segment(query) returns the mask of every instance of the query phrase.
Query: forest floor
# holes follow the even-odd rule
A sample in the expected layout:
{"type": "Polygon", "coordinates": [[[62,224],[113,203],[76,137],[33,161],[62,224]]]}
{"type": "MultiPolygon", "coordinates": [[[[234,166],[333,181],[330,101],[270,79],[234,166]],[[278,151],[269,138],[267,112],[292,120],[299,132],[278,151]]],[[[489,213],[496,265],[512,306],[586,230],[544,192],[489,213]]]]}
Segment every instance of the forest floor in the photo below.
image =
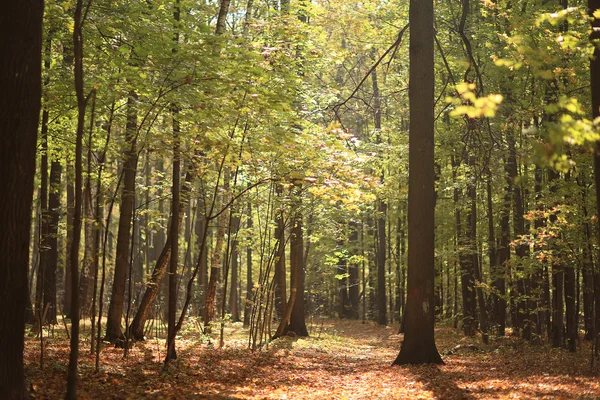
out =
{"type": "MultiPolygon", "coordinates": [[[[112,347],[103,347],[99,372],[95,372],[93,356],[89,355],[89,341],[81,344],[79,395],[81,399],[423,399],[502,399],[506,398],[553,399],[600,399],[600,368],[592,370],[590,364],[590,343],[581,343],[576,354],[542,345],[532,345],[510,337],[492,339],[489,345],[482,345],[479,338],[465,338],[456,329],[441,327],[436,329],[436,343],[446,365],[439,366],[414,366],[390,367],[400,348],[403,335],[397,334],[397,327],[383,327],[358,321],[314,320],[309,326],[311,336],[307,338],[287,337],[274,342],[266,349],[254,351],[247,350],[247,331],[239,324],[230,324],[225,331],[225,347],[217,349],[218,338],[209,343],[190,331],[177,341],[178,359],[165,369],[163,363],[165,348],[164,340],[152,339],[134,345],[127,358],[123,358],[123,350],[112,347]]],[[[26,338],[25,365],[28,386],[34,399],[60,399],[64,397],[69,347],[65,332],[58,327],[45,340],[44,369],[40,369],[40,339],[26,338]]]]}

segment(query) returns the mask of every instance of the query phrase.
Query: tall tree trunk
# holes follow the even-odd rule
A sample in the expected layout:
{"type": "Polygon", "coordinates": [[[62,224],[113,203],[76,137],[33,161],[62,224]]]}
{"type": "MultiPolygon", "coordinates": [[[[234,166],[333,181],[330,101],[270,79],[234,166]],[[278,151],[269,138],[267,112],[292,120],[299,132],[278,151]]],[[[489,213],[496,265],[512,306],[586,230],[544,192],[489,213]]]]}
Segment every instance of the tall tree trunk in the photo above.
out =
{"type": "Polygon", "coordinates": [[[45,287],[44,288],[44,304],[49,304],[46,319],[50,323],[55,324],[57,320],[56,317],[57,310],[56,291],[56,278],[58,262],[58,228],[60,217],[61,170],[62,168],[59,160],[53,160],[51,164],[48,211],[48,246],[49,244],[47,263],[44,278],[45,287]]]}
{"type": "MultiPolygon", "coordinates": [[[[468,246],[477,245],[469,243],[467,236],[470,225],[468,221],[465,231],[463,233],[463,219],[460,205],[458,205],[460,193],[460,190],[456,185],[454,191],[455,218],[458,252],[458,256],[460,267],[460,273],[462,300],[463,319],[462,320],[463,331],[466,336],[474,336],[476,333],[476,325],[475,316],[476,304],[474,282],[475,279],[473,270],[474,266],[473,262],[474,258],[468,246]]],[[[460,163],[453,155],[453,174],[456,174],[454,170],[460,166],[460,163]]]]}
{"type": "Polygon", "coordinates": [[[70,258],[73,236],[73,222],[75,202],[74,177],[74,172],[73,167],[68,160],[67,162],[66,173],[66,196],[67,200],[66,211],[66,243],[65,266],[64,288],[63,309],[65,316],[70,317],[71,313],[71,304],[72,296],[71,292],[72,282],[72,277],[71,258],[70,258]]]}
{"type": "Polygon", "coordinates": [[[82,166],[83,138],[86,106],[87,100],[84,95],[83,62],[83,0],[77,0],[74,13],[73,41],[74,57],[74,79],[78,113],[75,152],[75,183],[74,187],[75,195],[73,222],[73,239],[70,252],[72,274],[71,281],[71,294],[72,298],[70,350],[68,370],[66,400],[77,400],[78,361],[79,351],[79,328],[80,310],[79,285],[79,249],[81,236],[82,214],[82,166]]]}
{"type": "MultiPolygon", "coordinates": [[[[355,319],[359,319],[360,293],[359,264],[355,261],[351,261],[348,266],[349,280],[349,286],[348,290],[350,309],[349,318],[355,319]]],[[[360,226],[356,221],[352,220],[349,225],[350,227],[349,246],[351,250],[351,255],[359,255],[359,232],[360,226]]]]}
{"type": "MultiPolygon", "coordinates": [[[[250,326],[250,321],[251,315],[252,305],[251,301],[253,297],[253,290],[254,286],[253,279],[252,247],[252,244],[249,240],[246,247],[246,297],[244,307],[244,320],[243,324],[245,328],[246,327],[250,326]]],[[[247,218],[246,227],[250,235],[252,234],[253,223],[252,214],[252,205],[251,200],[248,200],[247,209],[247,218]]]]}
{"type": "Polygon", "coordinates": [[[34,331],[40,331],[44,323],[42,316],[45,306],[43,302],[44,280],[46,268],[48,261],[48,160],[48,121],[49,115],[47,110],[42,111],[41,142],[40,179],[40,194],[39,198],[40,216],[40,226],[39,230],[40,234],[39,241],[39,263],[37,271],[35,301],[34,305],[35,309],[34,315],[35,315],[34,331]]]}
{"type": "Polygon", "coordinates": [[[409,56],[410,60],[409,75],[409,104],[410,114],[409,141],[410,145],[409,160],[408,241],[409,245],[408,258],[408,293],[405,319],[406,323],[404,340],[399,354],[393,364],[410,364],[443,363],[435,345],[434,332],[435,321],[433,308],[434,300],[434,217],[435,207],[434,180],[434,67],[433,46],[434,42],[433,9],[433,0],[411,0],[409,14],[411,30],[409,56]]]}
{"type": "Polygon", "coordinates": [[[135,204],[135,181],[138,159],[136,138],[137,122],[137,95],[133,89],[128,94],[127,107],[127,119],[125,137],[125,145],[123,171],[123,187],[121,197],[120,215],[118,228],[116,253],[112,294],[109,306],[106,329],[106,340],[113,344],[124,338],[122,330],[122,321],[124,306],[126,283],[130,256],[131,234],[131,227],[135,204]]]}
{"type": "Polygon", "coordinates": [[[500,218],[500,229],[499,246],[497,250],[497,267],[492,272],[492,285],[496,290],[493,297],[494,317],[494,321],[497,328],[496,334],[499,336],[504,336],[506,327],[506,311],[507,307],[506,294],[506,279],[507,263],[510,258],[510,228],[511,190],[512,181],[510,177],[510,168],[506,159],[504,165],[504,169],[506,184],[500,218]]]}
{"type": "Polygon", "coordinates": [[[231,224],[230,234],[231,236],[231,271],[230,290],[229,299],[231,319],[232,322],[240,322],[240,312],[238,307],[239,291],[238,293],[239,281],[239,243],[237,237],[240,226],[240,217],[234,213],[231,217],[230,225],[231,224]]]}
{"type": "Polygon", "coordinates": [[[36,157],[37,132],[41,99],[41,63],[43,2],[26,2],[11,0],[4,2],[0,16],[0,67],[0,132],[0,186],[4,192],[0,199],[0,282],[0,369],[0,397],[7,400],[28,398],[24,377],[23,364],[25,313],[28,301],[28,270],[32,199],[36,157]]]}
{"type": "Polygon", "coordinates": [[[94,211],[94,200],[91,165],[92,161],[92,138],[90,129],[90,134],[88,138],[87,167],[84,189],[83,199],[84,229],[85,236],[84,247],[84,258],[82,264],[79,289],[80,293],[80,298],[81,314],[84,318],[89,315],[92,300],[93,278],[94,274],[92,266],[96,265],[96,261],[98,250],[95,246],[94,211]]]}
{"type": "Polygon", "coordinates": [[[584,340],[588,341],[593,340],[594,336],[593,327],[594,323],[594,280],[593,271],[594,269],[593,250],[592,246],[593,242],[589,217],[586,204],[587,193],[587,189],[584,185],[582,188],[582,211],[584,222],[584,229],[586,237],[586,245],[583,251],[584,264],[582,270],[583,296],[584,326],[584,340]]]}
{"type": "MultiPolygon", "coordinates": [[[[199,300],[198,315],[203,317],[205,309],[206,296],[208,281],[208,251],[206,250],[201,253],[198,253],[199,273],[199,277],[197,282],[197,286],[199,293],[199,300]]],[[[209,237],[211,233],[210,229],[205,226],[208,222],[203,212],[202,211],[198,217],[198,224],[196,230],[197,234],[196,238],[197,238],[196,246],[199,252],[202,247],[202,243],[206,242],[205,235],[209,237]]],[[[198,200],[199,205],[203,200],[198,200]]]]}
{"type": "MultiPolygon", "coordinates": [[[[590,60],[591,93],[592,119],[594,120],[600,116],[600,45],[597,43],[600,38],[600,18],[594,17],[594,13],[600,9],[600,0],[588,0],[588,13],[592,22],[592,30],[590,36],[590,41],[595,45],[593,55],[590,60]]],[[[596,209],[597,215],[600,215],[600,141],[597,141],[594,153],[594,178],[596,197],[596,209]]],[[[600,328],[600,272],[596,264],[596,270],[594,274],[595,312],[596,313],[594,323],[596,335],[599,326],[600,328]]],[[[598,348],[600,344],[600,339],[596,336],[596,357],[598,354],[598,348]]],[[[600,218],[596,220],[600,229],[600,218]]],[[[596,237],[600,240],[600,234],[596,237]]]]}
{"type": "Polygon", "coordinates": [[[347,266],[347,255],[342,250],[346,247],[343,239],[343,232],[338,232],[337,249],[340,253],[337,259],[338,259],[336,267],[336,279],[338,284],[337,311],[339,318],[347,318],[349,315],[349,302],[348,289],[347,266]]]}
{"type": "Polygon", "coordinates": [[[285,269],[286,261],[286,253],[285,249],[286,245],[285,232],[285,225],[282,199],[283,191],[283,185],[279,183],[276,183],[275,187],[276,197],[280,200],[279,205],[280,209],[275,212],[275,236],[277,249],[276,252],[274,279],[274,304],[278,319],[281,320],[284,311],[286,307],[286,273],[285,269]]]}
{"type": "Polygon", "coordinates": [[[481,330],[483,343],[487,344],[489,340],[488,324],[488,320],[485,297],[481,286],[484,282],[482,280],[482,275],[480,271],[479,254],[477,242],[477,192],[476,190],[475,159],[472,155],[469,162],[472,170],[472,176],[468,186],[468,194],[470,202],[470,211],[467,218],[468,238],[469,238],[471,257],[471,263],[474,277],[477,282],[474,288],[476,292],[477,302],[479,309],[477,314],[479,318],[480,330],[481,330]]]}
{"type": "MultiPolygon", "coordinates": [[[[526,244],[520,243],[516,245],[515,251],[517,258],[515,273],[514,301],[515,308],[516,325],[514,329],[523,333],[524,337],[529,338],[530,332],[530,326],[528,322],[526,327],[526,320],[529,316],[528,305],[525,299],[526,293],[525,275],[523,265],[523,260],[527,252],[526,244]]],[[[521,187],[517,181],[518,175],[518,161],[516,155],[515,137],[510,132],[506,136],[508,148],[508,153],[507,162],[509,174],[511,181],[513,200],[513,214],[514,236],[518,239],[525,234],[524,215],[523,203],[521,187]]]]}
{"type": "MultiPolygon", "coordinates": [[[[171,254],[169,266],[168,295],[168,321],[167,352],[165,360],[165,364],[177,358],[175,346],[175,331],[177,307],[177,270],[179,258],[179,234],[171,234],[170,241],[171,254]]],[[[183,213],[183,209],[180,210],[180,173],[181,168],[180,145],[180,126],[176,106],[174,106],[172,111],[173,117],[173,163],[171,221],[170,231],[174,233],[179,231],[180,218],[179,213],[183,213]]],[[[175,20],[179,20],[179,6],[177,2],[175,14],[175,20]]]]}
{"type": "MultiPolygon", "coordinates": [[[[304,253],[303,224],[303,216],[301,210],[301,197],[302,185],[298,183],[294,184],[297,203],[295,210],[291,210],[294,214],[290,236],[290,268],[292,276],[291,281],[296,283],[295,288],[295,299],[291,300],[292,305],[289,317],[289,323],[285,329],[285,333],[289,333],[293,332],[296,336],[304,337],[308,335],[305,319],[305,298],[304,300],[306,267],[304,253]]],[[[289,303],[286,308],[291,308],[289,303]]],[[[283,321],[285,320],[285,315],[283,321]]]]}
{"type": "MultiPolygon", "coordinates": [[[[565,269],[559,249],[554,248],[552,267],[552,301],[553,305],[552,310],[552,341],[553,347],[562,347],[564,340],[564,299],[565,277],[565,269]]],[[[556,194],[559,177],[558,173],[552,169],[548,169],[548,179],[551,193],[556,194]]],[[[557,221],[557,214],[552,214],[549,219],[552,225],[557,221]]]]}
{"type": "MultiPolygon", "coordinates": [[[[385,286],[386,280],[385,272],[386,258],[386,216],[387,206],[383,198],[377,199],[377,217],[376,221],[377,227],[377,250],[376,254],[377,270],[377,311],[378,309],[377,320],[378,324],[383,325],[387,325],[387,309],[386,290],[385,286]]],[[[377,144],[381,145],[382,141],[381,134],[381,100],[376,67],[371,73],[373,93],[373,102],[374,126],[377,144]]],[[[384,184],[384,171],[383,158],[381,155],[380,160],[382,164],[380,174],[380,184],[384,184]]],[[[377,56],[376,50],[373,50],[373,57],[377,56]]]]}

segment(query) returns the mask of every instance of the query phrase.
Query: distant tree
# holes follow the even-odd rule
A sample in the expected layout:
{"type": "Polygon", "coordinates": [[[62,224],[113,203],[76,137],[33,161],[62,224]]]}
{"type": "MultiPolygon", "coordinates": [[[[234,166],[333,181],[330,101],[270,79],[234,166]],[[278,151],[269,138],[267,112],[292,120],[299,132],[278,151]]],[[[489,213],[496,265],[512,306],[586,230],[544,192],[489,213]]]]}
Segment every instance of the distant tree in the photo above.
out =
{"type": "Polygon", "coordinates": [[[408,271],[406,315],[404,341],[400,352],[393,364],[398,365],[408,364],[443,363],[435,345],[434,334],[434,230],[434,211],[435,206],[434,181],[434,78],[433,50],[434,37],[432,0],[411,0],[409,16],[410,30],[409,104],[410,112],[409,139],[410,147],[409,160],[408,227],[408,271]]]}
{"type": "Polygon", "coordinates": [[[24,2],[16,0],[10,0],[3,3],[3,9],[0,15],[0,65],[0,144],[0,186],[4,192],[0,198],[0,299],[0,399],[28,399],[24,378],[23,363],[25,312],[28,301],[28,287],[27,274],[32,200],[38,123],[41,103],[41,64],[43,1],[24,2]]]}

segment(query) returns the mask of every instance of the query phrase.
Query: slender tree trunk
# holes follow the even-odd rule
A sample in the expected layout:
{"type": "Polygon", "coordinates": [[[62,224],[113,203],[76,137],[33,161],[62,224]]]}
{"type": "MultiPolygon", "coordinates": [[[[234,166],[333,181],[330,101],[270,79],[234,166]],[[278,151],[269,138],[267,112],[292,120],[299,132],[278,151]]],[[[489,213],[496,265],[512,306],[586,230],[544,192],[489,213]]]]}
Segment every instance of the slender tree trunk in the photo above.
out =
{"type": "Polygon", "coordinates": [[[57,311],[56,290],[56,278],[58,262],[58,228],[60,217],[60,194],[61,174],[62,168],[59,161],[53,160],[51,164],[50,181],[48,223],[48,244],[49,246],[47,263],[44,278],[45,285],[44,292],[44,304],[50,304],[46,316],[46,320],[50,323],[55,324],[57,320],[56,315],[57,311]]]}
{"type": "Polygon", "coordinates": [[[499,246],[497,250],[497,268],[492,271],[492,286],[497,290],[493,296],[494,314],[494,321],[497,328],[496,334],[499,336],[504,336],[506,327],[506,311],[507,307],[506,294],[506,277],[507,263],[510,258],[510,228],[511,188],[512,183],[508,163],[505,161],[504,169],[506,180],[506,184],[500,218],[500,229],[499,246]]]}
{"type": "Polygon", "coordinates": [[[82,208],[82,166],[83,138],[86,106],[88,101],[84,96],[83,63],[83,33],[82,29],[83,19],[83,0],[77,0],[75,8],[73,37],[74,49],[74,77],[78,114],[75,151],[75,196],[73,222],[73,239],[70,251],[71,265],[71,293],[72,297],[70,350],[67,383],[66,400],[77,400],[78,361],[79,351],[79,328],[80,310],[79,285],[79,251],[82,220],[81,216],[82,208]]]}
{"type": "MultiPolygon", "coordinates": [[[[600,116],[600,45],[597,43],[600,38],[600,18],[594,17],[594,13],[600,8],[600,0],[588,0],[588,13],[592,22],[592,28],[590,39],[594,46],[593,55],[590,60],[591,93],[592,119],[594,120],[600,116]]],[[[600,215],[600,141],[597,141],[594,153],[594,178],[596,197],[596,209],[597,215],[600,215]]],[[[594,333],[596,337],[598,327],[600,327],[600,272],[596,264],[594,275],[595,308],[594,333]]],[[[595,337],[596,345],[596,356],[598,356],[598,350],[600,343],[600,338],[595,337]]],[[[596,220],[600,229],[600,218],[596,220]]],[[[600,239],[600,235],[597,235],[597,239],[600,239]]]]}
{"type": "Polygon", "coordinates": [[[480,271],[479,254],[477,242],[477,202],[476,177],[474,173],[475,167],[475,158],[471,156],[470,163],[473,174],[469,183],[468,192],[470,203],[470,212],[468,215],[468,235],[471,248],[471,262],[475,279],[477,284],[475,290],[479,309],[477,314],[479,318],[480,329],[482,334],[482,339],[484,344],[489,343],[488,320],[485,297],[481,286],[484,282],[482,280],[482,275],[480,271]]]}
{"type": "MultiPolygon", "coordinates": [[[[251,301],[253,297],[253,291],[254,287],[253,276],[252,247],[252,243],[248,242],[246,249],[246,296],[244,308],[244,321],[243,323],[244,327],[250,326],[250,321],[251,315],[252,305],[251,301]]],[[[247,218],[246,227],[250,235],[252,234],[253,223],[252,214],[252,205],[251,200],[248,200],[247,207],[247,218]]]]}
{"type": "Polygon", "coordinates": [[[24,378],[23,361],[25,312],[28,302],[28,269],[34,174],[35,174],[37,133],[41,100],[41,67],[43,2],[26,2],[10,0],[3,3],[0,19],[0,85],[0,141],[0,186],[4,192],[0,199],[0,291],[0,398],[9,400],[29,398],[24,378]]]}
{"type": "MultiPolygon", "coordinates": [[[[285,269],[286,261],[286,253],[285,249],[286,245],[285,232],[285,226],[283,208],[276,212],[275,219],[275,236],[277,249],[276,252],[274,279],[274,303],[278,319],[281,320],[284,311],[286,307],[286,273],[285,269]]],[[[275,186],[275,192],[278,199],[282,200],[283,191],[283,187],[279,182],[275,186]]],[[[284,207],[280,200],[279,206],[284,207]]]]}
{"type": "Polygon", "coordinates": [[[39,263],[37,271],[35,302],[35,321],[33,331],[37,332],[41,331],[43,323],[42,316],[45,306],[43,301],[44,281],[48,259],[48,250],[49,246],[48,241],[48,153],[48,121],[49,115],[47,110],[42,111],[41,142],[40,179],[40,226],[39,230],[40,234],[39,241],[39,263]]]}
{"type": "MultiPolygon", "coordinates": [[[[385,275],[386,255],[386,216],[387,206],[384,200],[380,198],[377,201],[377,217],[376,221],[377,227],[377,254],[376,258],[377,266],[377,311],[378,309],[377,320],[378,324],[383,325],[387,325],[387,305],[385,284],[386,279],[385,275]]],[[[382,144],[381,131],[381,101],[376,68],[371,72],[373,95],[374,126],[377,144],[382,144]]],[[[383,157],[379,157],[382,163],[380,177],[380,184],[384,184],[384,176],[383,157]]],[[[373,56],[377,56],[376,50],[373,50],[373,56]]]]}
{"type": "Polygon", "coordinates": [[[123,187],[121,198],[120,214],[117,238],[117,249],[116,253],[112,294],[109,306],[106,329],[106,340],[113,343],[123,339],[122,322],[124,306],[127,275],[130,255],[131,235],[131,227],[135,204],[135,181],[138,159],[136,138],[137,120],[137,95],[134,90],[130,90],[127,102],[127,119],[125,137],[125,145],[123,171],[123,187]]]}
{"type": "Polygon", "coordinates": [[[79,292],[80,290],[81,314],[84,318],[89,315],[92,301],[93,281],[93,266],[96,265],[96,261],[98,250],[95,246],[94,211],[94,197],[91,173],[92,151],[92,137],[90,129],[90,134],[88,138],[87,167],[84,189],[83,199],[84,226],[85,239],[84,244],[84,257],[81,270],[79,292]]]}
{"type": "MultiPolygon", "coordinates": [[[[337,313],[339,318],[348,318],[349,314],[349,301],[348,290],[347,267],[347,256],[341,252],[337,262],[336,269],[338,287],[337,306],[337,313]]],[[[342,238],[343,232],[338,232],[337,248],[339,252],[345,248],[345,244],[342,238]]]]}
{"type": "Polygon", "coordinates": [[[592,244],[593,242],[589,220],[589,217],[586,205],[587,189],[582,187],[583,198],[582,200],[583,208],[582,213],[585,221],[584,226],[586,237],[586,245],[584,248],[584,263],[582,271],[583,295],[584,325],[584,340],[589,341],[594,339],[593,325],[594,319],[594,277],[593,272],[594,268],[593,251],[592,244]]]}
{"type": "Polygon", "coordinates": [[[71,260],[70,256],[71,252],[73,236],[73,222],[75,203],[74,176],[74,171],[72,166],[67,160],[66,175],[66,182],[67,180],[66,191],[67,202],[66,209],[66,237],[65,272],[64,288],[63,313],[69,318],[71,314],[71,304],[72,296],[71,292],[72,282],[72,275],[71,260]]]}
{"type": "Polygon", "coordinates": [[[237,237],[240,226],[240,217],[234,213],[231,218],[231,226],[230,233],[232,237],[231,248],[231,269],[230,292],[229,299],[231,319],[232,322],[238,322],[241,320],[238,305],[239,294],[238,290],[239,282],[239,243],[237,237]]]}
{"type": "MultiPolygon", "coordinates": [[[[360,294],[360,290],[359,267],[358,263],[354,261],[351,261],[348,266],[349,278],[349,286],[348,290],[350,309],[349,317],[353,319],[359,319],[360,294]]],[[[350,228],[349,245],[353,256],[354,255],[359,255],[359,233],[360,225],[355,221],[350,221],[350,228]]]]}
{"type": "MultiPolygon", "coordinates": [[[[175,330],[177,307],[177,270],[179,258],[179,234],[172,234],[170,238],[171,255],[169,264],[168,297],[168,329],[167,352],[165,360],[165,364],[177,358],[175,346],[175,330]]],[[[171,218],[170,232],[179,232],[180,219],[178,214],[184,211],[180,209],[180,166],[181,162],[180,155],[180,127],[177,109],[173,105],[173,138],[174,142],[173,147],[173,164],[171,218]]],[[[179,19],[179,9],[177,4],[175,21],[179,19]]]]}

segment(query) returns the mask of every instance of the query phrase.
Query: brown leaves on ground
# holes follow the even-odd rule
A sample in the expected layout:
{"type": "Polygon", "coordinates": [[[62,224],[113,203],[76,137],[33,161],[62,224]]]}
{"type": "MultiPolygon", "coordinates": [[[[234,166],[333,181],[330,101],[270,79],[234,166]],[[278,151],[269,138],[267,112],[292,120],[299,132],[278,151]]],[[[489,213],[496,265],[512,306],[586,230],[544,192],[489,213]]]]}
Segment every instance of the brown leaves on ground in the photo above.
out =
{"type": "MultiPolygon", "coordinates": [[[[122,349],[107,347],[102,350],[100,372],[94,370],[94,357],[89,355],[89,343],[81,345],[79,394],[81,399],[287,399],[501,399],[505,398],[554,399],[591,399],[600,397],[600,381],[597,370],[590,369],[590,345],[584,342],[575,354],[541,345],[531,345],[512,338],[497,338],[488,345],[479,344],[476,337],[467,339],[451,328],[438,328],[435,338],[446,365],[391,367],[401,345],[402,335],[396,334],[396,328],[364,324],[359,321],[338,321],[326,320],[313,324],[310,338],[286,338],[273,342],[267,350],[251,351],[246,348],[245,330],[237,324],[228,328],[225,348],[218,349],[201,342],[191,333],[177,342],[178,360],[163,369],[165,340],[150,339],[143,343],[137,343],[127,358],[123,358],[122,349]]],[[[39,367],[39,340],[27,339],[25,352],[26,372],[34,399],[58,399],[64,397],[68,356],[68,340],[57,335],[46,339],[44,370],[39,367]]]]}

